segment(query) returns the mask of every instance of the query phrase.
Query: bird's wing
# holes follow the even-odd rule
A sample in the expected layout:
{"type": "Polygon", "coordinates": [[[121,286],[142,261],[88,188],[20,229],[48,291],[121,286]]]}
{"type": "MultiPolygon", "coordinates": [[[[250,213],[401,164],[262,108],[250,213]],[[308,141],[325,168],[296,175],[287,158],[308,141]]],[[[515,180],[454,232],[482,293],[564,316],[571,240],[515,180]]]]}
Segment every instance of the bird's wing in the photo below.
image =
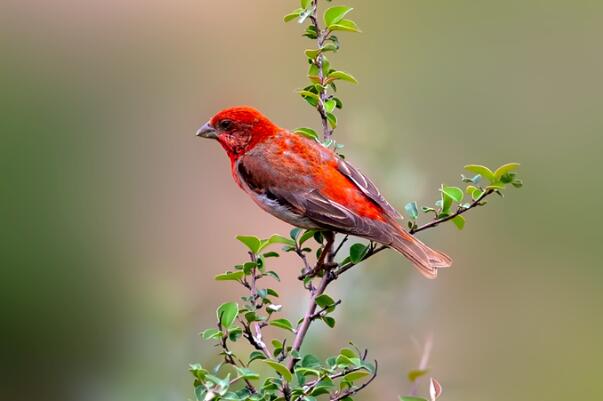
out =
{"type": "Polygon", "coordinates": [[[381,194],[377,187],[363,174],[349,163],[342,159],[338,159],[338,170],[349,179],[369,198],[383,209],[389,217],[395,220],[398,219],[402,219],[402,217],[396,209],[390,205],[387,201],[381,194]]]}
{"type": "Polygon", "coordinates": [[[335,185],[326,185],[311,174],[312,168],[306,170],[301,165],[296,169],[273,162],[262,155],[255,156],[251,155],[238,160],[236,167],[236,172],[240,180],[250,190],[302,217],[310,220],[320,227],[367,238],[385,244],[392,244],[392,226],[383,219],[370,218],[362,212],[363,208],[377,213],[384,207],[366,194],[371,187],[373,196],[379,193],[374,186],[354,169],[347,170],[355,173],[358,181],[364,183],[364,190],[351,178],[344,174],[334,165],[322,166],[323,170],[322,175],[336,175],[337,181],[335,185]],[[345,193],[350,199],[334,196],[345,193]]]}
{"type": "Polygon", "coordinates": [[[309,192],[292,192],[277,188],[270,188],[270,193],[283,204],[288,205],[292,210],[297,210],[305,217],[316,223],[323,228],[367,238],[385,244],[391,244],[393,240],[392,229],[387,223],[359,215],[355,213],[347,207],[327,198],[317,190],[313,190],[309,192]]]}

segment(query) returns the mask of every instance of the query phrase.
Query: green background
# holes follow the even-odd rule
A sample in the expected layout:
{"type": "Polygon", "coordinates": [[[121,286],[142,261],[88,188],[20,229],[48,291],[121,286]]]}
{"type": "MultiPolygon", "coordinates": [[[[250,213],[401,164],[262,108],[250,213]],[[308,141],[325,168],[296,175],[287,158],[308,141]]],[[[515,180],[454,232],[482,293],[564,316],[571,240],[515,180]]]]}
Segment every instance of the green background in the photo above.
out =
{"type": "MultiPolygon", "coordinates": [[[[213,282],[212,277],[244,259],[246,251],[233,240],[236,234],[286,233],[289,227],[260,211],[232,182],[226,157],[216,143],[195,138],[195,129],[221,108],[239,104],[255,105],[282,127],[319,126],[316,114],[294,93],[307,82],[304,49],[311,46],[296,23],[282,24],[282,16],[298,4],[294,1],[5,1],[0,6],[0,220],[1,280],[0,398],[8,400],[183,400],[193,396],[187,363],[210,363],[215,350],[196,334],[213,323],[215,306],[242,294],[233,284],[213,282]]],[[[329,295],[344,299],[335,329],[312,328],[307,345],[323,356],[352,340],[380,361],[380,375],[360,400],[393,400],[410,390],[404,374],[419,363],[419,345],[433,332],[434,348],[429,367],[444,386],[444,401],[603,399],[600,361],[603,356],[603,272],[601,262],[601,159],[603,119],[603,4],[599,1],[347,1],[363,34],[340,34],[344,47],[331,63],[357,76],[360,85],[339,84],[345,105],[336,134],[349,159],[375,180],[389,200],[399,208],[412,199],[426,205],[435,199],[439,183],[456,184],[464,163],[480,163],[494,167],[505,162],[520,161],[525,187],[470,213],[465,230],[459,233],[451,224],[420,235],[423,240],[455,257],[455,266],[435,281],[422,280],[396,253],[384,252],[336,283],[329,295]]],[[[284,279],[279,286],[285,315],[294,321],[304,308],[295,258],[283,257],[274,266],[284,279]]]]}

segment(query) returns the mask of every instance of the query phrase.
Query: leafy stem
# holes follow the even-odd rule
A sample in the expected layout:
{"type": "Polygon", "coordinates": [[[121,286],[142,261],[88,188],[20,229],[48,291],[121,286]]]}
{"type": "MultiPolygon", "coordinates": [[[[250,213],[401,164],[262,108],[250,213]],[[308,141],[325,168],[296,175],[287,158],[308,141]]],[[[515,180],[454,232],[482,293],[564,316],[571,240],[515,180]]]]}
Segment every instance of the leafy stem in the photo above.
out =
{"type": "Polygon", "coordinates": [[[469,210],[477,206],[481,206],[483,205],[482,201],[488,196],[496,192],[496,189],[487,189],[476,199],[472,201],[469,205],[465,206],[459,206],[456,212],[447,216],[439,218],[436,218],[433,220],[420,226],[416,226],[409,230],[409,233],[414,234],[425,230],[431,228],[435,227],[442,223],[452,220],[456,217],[461,215],[465,213],[469,210]]]}
{"type": "MultiPolygon", "coordinates": [[[[318,76],[320,87],[318,96],[317,109],[320,115],[323,131],[323,142],[329,142],[332,136],[333,130],[329,125],[325,103],[328,99],[328,94],[327,87],[325,83],[325,74],[323,69],[324,65],[324,55],[322,51],[319,51],[315,59],[315,63],[318,70],[318,76]]],[[[312,0],[312,13],[310,17],[311,23],[313,25],[317,35],[316,40],[318,49],[322,49],[326,39],[331,32],[327,29],[323,30],[320,26],[318,16],[318,0],[312,0]]]]}

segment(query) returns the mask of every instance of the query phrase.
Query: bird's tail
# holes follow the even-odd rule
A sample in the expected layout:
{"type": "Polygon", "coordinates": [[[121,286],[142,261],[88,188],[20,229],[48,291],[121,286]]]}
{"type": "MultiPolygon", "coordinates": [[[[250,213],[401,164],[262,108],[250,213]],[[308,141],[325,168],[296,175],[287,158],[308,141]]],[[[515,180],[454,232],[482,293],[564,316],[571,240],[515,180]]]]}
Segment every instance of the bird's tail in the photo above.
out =
{"type": "Polygon", "coordinates": [[[450,267],[452,264],[452,259],[445,254],[432,249],[401,228],[400,228],[390,246],[410,260],[420,273],[431,280],[437,278],[437,269],[450,267]]]}

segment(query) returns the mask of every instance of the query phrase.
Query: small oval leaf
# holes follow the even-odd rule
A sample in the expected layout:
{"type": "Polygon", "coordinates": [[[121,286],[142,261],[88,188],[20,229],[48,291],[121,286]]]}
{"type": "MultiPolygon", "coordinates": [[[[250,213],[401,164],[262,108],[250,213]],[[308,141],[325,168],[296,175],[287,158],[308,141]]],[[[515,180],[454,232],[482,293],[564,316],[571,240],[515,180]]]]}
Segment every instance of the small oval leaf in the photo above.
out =
{"type": "Polygon", "coordinates": [[[237,239],[249,248],[253,253],[257,253],[260,249],[261,243],[260,239],[254,236],[237,236],[236,239],[237,239]]]}
{"type": "Polygon", "coordinates": [[[441,191],[443,192],[447,195],[453,200],[458,203],[462,202],[464,195],[463,191],[462,189],[457,187],[447,186],[443,185],[441,191]]]}
{"type": "Polygon", "coordinates": [[[334,24],[339,23],[349,12],[354,9],[349,7],[343,6],[334,6],[326,10],[324,14],[324,21],[326,26],[329,27],[334,24]]]}
{"type": "Polygon", "coordinates": [[[225,303],[221,305],[217,310],[217,317],[222,326],[226,328],[230,328],[237,316],[239,311],[238,304],[234,302],[228,302],[230,303],[225,303]]]}
{"type": "Polygon", "coordinates": [[[262,362],[264,362],[282,376],[287,382],[291,382],[292,380],[292,375],[285,365],[282,364],[275,361],[269,360],[265,360],[262,362]]]}
{"type": "Polygon", "coordinates": [[[475,165],[468,165],[464,166],[465,169],[472,172],[479,174],[487,179],[492,182],[496,181],[496,179],[494,173],[487,167],[482,165],[478,165],[474,164],[475,165]]]}
{"type": "Polygon", "coordinates": [[[517,169],[520,165],[519,163],[508,163],[499,167],[494,173],[496,180],[500,180],[503,175],[509,172],[517,169]]]}

